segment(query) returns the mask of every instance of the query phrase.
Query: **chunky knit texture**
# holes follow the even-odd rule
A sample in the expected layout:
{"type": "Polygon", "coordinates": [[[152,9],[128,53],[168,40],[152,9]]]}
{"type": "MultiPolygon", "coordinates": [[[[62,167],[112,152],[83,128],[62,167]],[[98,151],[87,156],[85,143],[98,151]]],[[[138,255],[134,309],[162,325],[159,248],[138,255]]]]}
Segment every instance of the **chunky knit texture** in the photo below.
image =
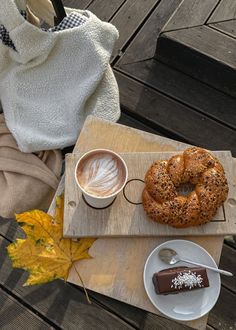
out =
{"type": "MultiPolygon", "coordinates": [[[[26,21],[21,15],[13,0],[0,0],[0,24],[3,24],[8,31],[11,39],[15,45],[16,51],[0,43],[0,97],[7,125],[15,138],[21,151],[26,152],[32,152],[66,147],[75,143],[88,113],[112,121],[117,121],[120,115],[119,96],[117,84],[109,62],[115,41],[118,37],[118,31],[113,25],[103,22],[90,12],[86,11],[87,22],[78,27],[52,33],[43,31],[26,21]]],[[[85,11],[75,10],[68,10],[68,14],[73,12],[77,15],[83,15],[85,11]]]]}

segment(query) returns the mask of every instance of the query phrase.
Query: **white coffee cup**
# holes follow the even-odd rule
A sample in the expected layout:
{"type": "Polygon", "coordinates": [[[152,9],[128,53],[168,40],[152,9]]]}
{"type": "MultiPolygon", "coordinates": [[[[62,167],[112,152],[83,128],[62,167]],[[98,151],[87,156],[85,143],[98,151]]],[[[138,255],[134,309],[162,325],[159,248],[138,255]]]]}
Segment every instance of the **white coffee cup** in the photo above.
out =
{"type": "Polygon", "coordinates": [[[128,178],[128,171],[127,166],[122,158],[118,154],[111,150],[107,149],[94,149],[84,154],[78,161],[75,168],[75,180],[84,197],[85,201],[91,206],[95,208],[105,208],[111,204],[119,193],[123,190],[128,178]]]}

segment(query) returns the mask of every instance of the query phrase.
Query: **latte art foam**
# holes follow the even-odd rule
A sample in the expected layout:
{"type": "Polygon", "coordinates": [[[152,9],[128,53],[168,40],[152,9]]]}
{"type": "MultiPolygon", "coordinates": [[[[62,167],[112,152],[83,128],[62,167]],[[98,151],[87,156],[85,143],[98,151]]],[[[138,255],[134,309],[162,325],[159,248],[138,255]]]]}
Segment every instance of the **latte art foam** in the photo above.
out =
{"type": "Polygon", "coordinates": [[[109,196],[118,191],[122,186],[124,182],[125,178],[125,173],[124,166],[120,160],[120,159],[116,157],[108,152],[101,153],[92,154],[82,160],[77,169],[77,175],[78,181],[82,188],[88,193],[95,196],[102,197],[109,196]]]}

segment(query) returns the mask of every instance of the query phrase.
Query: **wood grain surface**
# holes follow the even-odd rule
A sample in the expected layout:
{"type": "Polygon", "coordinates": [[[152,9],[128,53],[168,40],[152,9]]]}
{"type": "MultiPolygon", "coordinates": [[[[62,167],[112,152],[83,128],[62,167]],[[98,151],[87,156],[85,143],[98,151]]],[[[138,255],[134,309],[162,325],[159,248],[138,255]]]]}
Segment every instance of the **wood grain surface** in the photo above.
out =
{"type": "Polygon", "coordinates": [[[236,10],[236,5],[235,1],[225,0],[210,0],[206,1],[196,0],[183,0],[169,19],[162,30],[157,42],[156,58],[160,61],[205,83],[231,96],[235,97],[236,62],[233,50],[236,46],[234,21],[236,10]],[[219,27],[215,26],[211,23],[219,23],[219,27]]]}
{"type": "Polygon", "coordinates": [[[163,33],[158,40],[156,57],[159,60],[181,71],[234,97],[236,96],[235,88],[236,86],[236,70],[235,72],[236,62],[233,50],[236,48],[236,40],[228,35],[210,27],[210,25],[203,25],[188,29],[188,28],[163,33]]]}
{"type": "MultiPolygon", "coordinates": [[[[89,260],[84,260],[78,263],[78,268],[87,288],[92,290],[151,312],[155,314],[160,315],[159,311],[154,308],[148,299],[143,286],[142,276],[144,263],[147,257],[155,246],[171,238],[104,238],[96,241],[90,250],[93,259],[89,260]]],[[[75,152],[85,152],[90,149],[103,147],[110,148],[117,152],[128,152],[171,151],[182,150],[188,146],[185,144],[131,128],[97,119],[89,115],[75,147],[75,152]]],[[[218,264],[219,262],[223,241],[223,236],[211,237],[213,236],[195,237],[190,236],[188,239],[193,241],[205,248],[213,257],[218,264]]],[[[199,329],[206,329],[207,315],[197,320],[185,323],[194,328],[199,329]]],[[[80,285],[77,274],[71,269],[68,281],[80,285]]],[[[53,214],[55,207],[55,199],[50,208],[49,212],[53,214]]],[[[60,189],[63,190],[63,182],[60,189]]]]}
{"type": "Polygon", "coordinates": [[[218,5],[215,10],[210,17],[208,21],[208,23],[224,21],[229,20],[236,18],[236,2],[231,0],[223,0],[219,1],[218,5]]]}
{"type": "Polygon", "coordinates": [[[234,70],[236,66],[236,59],[232,50],[236,48],[236,40],[225,35],[224,36],[219,32],[210,28],[209,26],[200,26],[193,29],[186,29],[168,32],[165,33],[165,37],[170,38],[173,42],[177,42],[190,48],[198,51],[199,52],[207,54],[207,56],[214,60],[214,59],[223,63],[226,67],[228,66],[234,70]]]}
{"type": "Polygon", "coordinates": [[[67,7],[79,9],[85,9],[94,1],[92,0],[62,0],[63,4],[67,7]]]}
{"type": "Polygon", "coordinates": [[[218,0],[209,0],[205,1],[199,0],[183,0],[176,9],[173,15],[167,22],[163,30],[165,31],[176,30],[180,29],[193,27],[199,25],[203,25],[209,16],[209,15],[214,9],[218,3],[218,0]]]}
{"type": "Polygon", "coordinates": [[[37,316],[14,298],[10,296],[0,288],[0,308],[1,306],[0,315],[0,329],[8,330],[25,329],[33,329],[48,330],[52,329],[51,326],[37,316]]]}
{"type": "Polygon", "coordinates": [[[204,226],[198,226],[181,229],[177,229],[167,225],[160,224],[150,220],[147,216],[142,206],[141,202],[144,185],[143,181],[146,172],[153,162],[157,160],[166,160],[171,158],[177,152],[149,153],[119,153],[126,163],[129,175],[127,184],[124,190],[117,197],[113,204],[108,208],[101,210],[97,210],[90,207],[84,202],[81,191],[78,188],[74,176],[76,164],[83,154],[67,154],[66,163],[65,194],[64,231],[64,236],[73,238],[86,237],[130,237],[139,236],[156,237],[160,236],[219,235],[236,234],[236,228],[235,219],[231,211],[235,212],[236,204],[236,181],[232,174],[232,159],[231,152],[227,151],[219,151],[214,153],[224,167],[229,187],[229,191],[228,198],[224,205],[224,209],[221,207],[212,221],[204,226]]]}
{"type": "MultiPolygon", "coordinates": [[[[235,130],[231,129],[212,119],[175,100],[156,90],[148,88],[135,80],[128,77],[123,74],[116,72],[116,78],[119,86],[121,103],[123,107],[129,114],[145,120],[148,125],[155,128],[161,133],[171,136],[176,139],[189,142],[189,143],[204,147],[211,150],[230,150],[236,156],[236,135],[235,130]]],[[[235,102],[232,101],[231,108],[233,113],[233,105],[235,108],[235,102]]],[[[178,84],[178,80],[173,80],[171,83],[178,84]]],[[[218,110],[224,113],[224,106],[218,110]]],[[[186,84],[183,88],[189,87],[186,80],[186,84]]],[[[153,72],[158,75],[158,70],[153,72]]]]}
{"type": "Polygon", "coordinates": [[[236,38],[236,19],[232,19],[234,20],[225,21],[217,23],[213,23],[209,25],[211,27],[225,34],[230,36],[231,37],[236,38]]]}
{"type": "Polygon", "coordinates": [[[117,41],[113,50],[113,58],[120,54],[121,51],[130,39],[128,36],[130,36],[135,33],[135,32],[139,26],[145,19],[149,13],[155,6],[157,1],[155,0],[127,0],[116,15],[112,18],[110,22],[118,28],[119,34],[119,38],[117,41]]]}
{"type": "Polygon", "coordinates": [[[107,0],[94,0],[88,8],[88,10],[95,14],[96,15],[102,20],[109,21],[114,15],[122,6],[126,1],[127,0],[109,0],[109,7],[107,4],[107,0]]]}
{"type": "MultiPolygon", "coordinates": [[[[203,120],[209,123],[208,131],[210,130],[211,125],[218,127],[219,123],[236,130],[236,113],[235,109],[236,105],[235,99],[207,85],[205,85],[189,76],[177,71],[154,59],[150,59],[145,61],[129,63],[126,64],[126,55],[116,64],[116,69],[130,75],[133,78],[138,80],[154,89],[153,94],[155,89],[176,101],[181,102],[191,108],[188,110],[194,109],[203,120]],[[214,122],[208,120],[208,117],[218,121],[218,125],[214,122]],[[227,108],[227,111],[222,110],[227,108]]],[[[122,102],[124,106],[129,102],[124,96],[126,95],[127,85],[133,85],[135,84],[134,80],[127,78],[126,86],[123,87],[124,76],[117,73],[120,89],[122,92],[122,102]]],[[[197,135],[195,144],[204,134],[204,127],[201,125],[201,133],[197,135]]],[[[139,87],[137,90],[137,99],[142,91],[139,87]]],[[[183,121],[182,125],[187,125],[189,121],[183,121]]],[[[215,135],[214,133],[212,140],[215,141],[215,135]]],[[[225,149],[228,150],[229,146],[225,145],[225,149]]],[[[169,126],[168,123],[166,120],[165,126],[169,126]]],[[[216,142],[215,149],[219,146],[216,142]]],[[[235,134],[232,130],[230,134],[235,134]]],[[[175,107],[173,107],[174,112],[175,107]]]]}
{"type": "Polygon", "coordinates": [[[169,0],[167,1],[160,1],[155,9],[154,9],[149,18],[132,41],[129,46],[126,50],[124,55],[121,57],[122,63],[126,64],[135,62],[136,63],[140,63],[147,59],[151,59],[155,54],[156,46],[156,42],[162,30],[168,19],[172,16],[176,9],[183,0],[169,0]]]}

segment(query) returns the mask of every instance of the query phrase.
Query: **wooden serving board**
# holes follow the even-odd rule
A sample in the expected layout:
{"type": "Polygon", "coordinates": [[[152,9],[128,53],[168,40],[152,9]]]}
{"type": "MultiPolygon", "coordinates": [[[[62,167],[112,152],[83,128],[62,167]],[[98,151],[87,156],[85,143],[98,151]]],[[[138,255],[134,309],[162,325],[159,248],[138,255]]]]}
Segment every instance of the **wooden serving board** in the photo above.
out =
{"type": "Polygon", "coordinates": [[[119,194],[113,204],[109,207],[102,210],[98,210],[88,206],[85,202],[81,193],[77,186],[74,176],[76,163],[83,154],[68,154],[66,158],[65,200],[64,227],[64,236],[73,238],[84,237],[102,237],[143,236],[180,236],[191,235],[217,235],[236,234],[236,222],[231,211],[233,207],[231,204],[235,202],[236,188],[232,183],[234,179],[232,175],[232,157],[230,151],[216,151],[214,153],[224,167],[229,186],[229,191],[228,198],[223,207],[220,208],[212,221],[205,225],[181,229],[177,229],[170,226],[157,223],[149,219],[143,209],[141,202],[141,197],[144,186],[143,180],[146,172],[152,163],[157,160],[170,159],[177,152],[149,153],[122,153],[120,154],[127,164],[129,176],[127,184],[123,192],[119,194]]]}
{"type": "MultiPolygon", "coordinates": [[[[75,265],[79,271],[87,288],[94,291],[115,299],[143,309],[157,315],[162,315],[150,302],[145,291],[143,283],[143,267],[148,256],[154,248],[163,242],[173,238],[171,237],[144,237],[142,238],[103,238],[97,239],[89,251],[93,259],[78,261],[75,265]]],[[[119,153],[126,152],[149,152],[180,151],[190,146],[189,145],[125,126],[112,123],[96,118],[92,116],[88,116],[75,147],[74,152],[85,152],[91,149],[100,148],[109,148],[119,153]]],[[[194,242],[205,248],[212,256],[217,263],[219,263],[224,237],[225,236],[189,236],[184,238],[194,242]]],[[[188,322],[180,322],[198,330],[205,330],[208,316],[206,315],[199,319],[188,322]]],[[[76,272],[72,266],[69,274],[68,281],[81,286],[81,283],[76,272]]],[[[64,178],[61,182],[56,195],[61,194],[64,189],[64,178]]],[[[55,197],[48,212],[54,215],[55,207],[55,197]]],[[[147,314],[145,322],[154,315],[147,314]]],[[[236,177],[236,161],[234,167],[234,177],[236,177]]]]}

